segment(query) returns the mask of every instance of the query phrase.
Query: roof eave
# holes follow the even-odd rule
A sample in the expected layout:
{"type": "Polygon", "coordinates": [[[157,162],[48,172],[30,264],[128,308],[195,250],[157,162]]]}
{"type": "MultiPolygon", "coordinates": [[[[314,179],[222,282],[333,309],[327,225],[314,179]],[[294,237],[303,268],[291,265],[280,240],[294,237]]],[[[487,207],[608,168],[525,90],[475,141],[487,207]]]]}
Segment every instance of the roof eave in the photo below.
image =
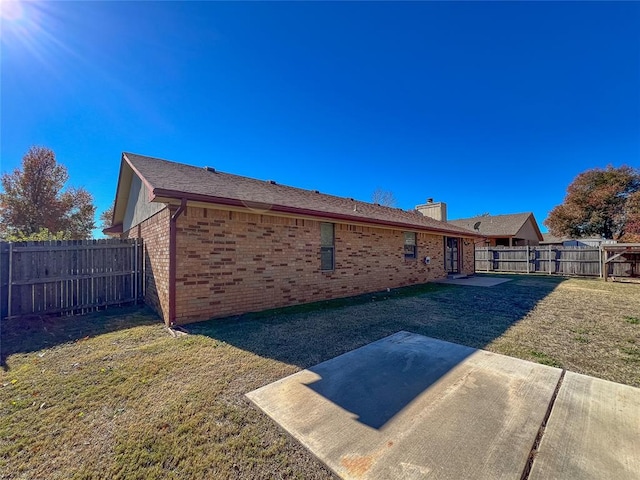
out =
{"type": "Polygon", "coordinates": [[[117,235],[123,233],[123,225],[124,224],[120,223],[116,225],[113,225],[102,230],[103,233],[107,235],[117,235]]]}
{"type": "MultiPolygon", "coordinates": [[[[468,238],[483,238],[483,235],[472,232],[463,232],[442,228],[403,223],[344,214],[279,205],[269,205],[269,210],[280,213],[284,213],[294,215],[300,215],[321,218],[327,218],[355,222],[366,223],[404,229],[410,228],[425,231],[450,234],[468,238]]],[[[260,205],[256,202],[205,195],[172,190],[156,188],[152,192],[152,196],[151,201],[161,201],[160,198],[170,198],[178,200],[184,199],[194,201],[219,205],[228,206],[249,208],[251,204],[260,205]]]]}
{"type": "MultiPolygon", "coordinates": [[[[117,223],[122,223],[128,201],[133,175],[137,175],[147,188],[148,194],[148,201],[152,201],[152,185],[141,173],[134,165],[128,157],[126,152],[122,152],[120,168],[116,189],[116,193],[113,205],[113,212],[111,220],[112,225],[117,225],[117,223]]],[[[112,232],[108,231],[111,227],[102,231],[106,234],[121,233],[123,232],[112,232]]]]}
{"type": "MultiPolygon", "coordinates": [[[[124,167],[125,163],[124,154],[122,154],[121,159],[120,167],[119,171],[115,197],[113,201],[113,210],[111,220],[111,225],[115,225],[117,215],[116,215],[119,206],[118,201],[121,197],[122,194],[121,191],[125,182],[124,177],[126,174],[124,167]]],[[[112,227],[108,227],[107,230],[112,227]]]]}
{"type": "Polygon", "coordinates": [[[149,194],[148,201],[153,201],[153,195],[152,193],[154,189],[153,185],[148,181],[134,165],[131,161],[127,156],[127,152],[123,152],[122,157],[126,162],[132,170],[140,179],[146,187],[149,194]]]}
{"type": "Polygon", "coordinates": [[[544,237],[541,232],[538,224],[533,213],[530,213],[530,217],[531,219],[537,234],[539,241],[543,241],[544,239],[544,237]]]}

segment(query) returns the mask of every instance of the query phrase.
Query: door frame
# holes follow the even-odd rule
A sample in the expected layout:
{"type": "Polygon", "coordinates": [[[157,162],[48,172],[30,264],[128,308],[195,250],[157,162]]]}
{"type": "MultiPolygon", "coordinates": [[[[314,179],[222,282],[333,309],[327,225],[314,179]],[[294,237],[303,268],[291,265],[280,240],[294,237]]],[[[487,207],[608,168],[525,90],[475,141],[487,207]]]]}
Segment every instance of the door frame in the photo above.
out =
{"type": "Polygon", "coordinates": [[[461,260],[462,240],[460,237],[452,237],[444,236],[444,267],[447,274],[459,274],[461,270],[460,265],[461,260]],[[455,241],[455,247],[450,246],[450,241],[455,241]],[[453,268],[455,263],[455,269],[453,268]]]}

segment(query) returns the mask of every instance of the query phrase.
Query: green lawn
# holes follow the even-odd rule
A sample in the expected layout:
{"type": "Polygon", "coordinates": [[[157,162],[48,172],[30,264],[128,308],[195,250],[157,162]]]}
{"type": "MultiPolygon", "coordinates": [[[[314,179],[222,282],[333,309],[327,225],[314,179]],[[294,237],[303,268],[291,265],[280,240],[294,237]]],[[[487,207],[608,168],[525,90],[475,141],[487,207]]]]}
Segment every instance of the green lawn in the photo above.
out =
{"type": "Polygon", "coordinates": [[[406,330],[640,387],[640,285],[552,277],[510,276],[514,280],[491,288],[430,285],[195,324],[185,327],[189,334],[173,338],[153,313],[143,309],[123,309],[82,317],[20,320],[2,323],[0,386],[0,478],[305,478],[329,478],[332,474],[246,400],[244,393],[295,372],[398,331],[406,330]]]}

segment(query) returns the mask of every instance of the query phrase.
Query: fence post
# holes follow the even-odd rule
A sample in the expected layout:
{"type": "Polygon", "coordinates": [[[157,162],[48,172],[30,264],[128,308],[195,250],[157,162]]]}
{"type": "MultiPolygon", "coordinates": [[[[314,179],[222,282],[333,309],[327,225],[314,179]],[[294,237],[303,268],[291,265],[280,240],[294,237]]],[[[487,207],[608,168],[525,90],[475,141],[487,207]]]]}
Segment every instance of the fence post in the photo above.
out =
{"type": "Polygon", "coordinates": [[[552,274],[552,270],[551,255],[552,249],[551,245],[549,245],[548,258],[549,272],[550,276],[552,274]]]}
{"type": "Polygon", "coordinates": [[[526,249],[527,255],[526,261],[527,273],[528,275],[530,272],[530,248],[528,244],[526,249]]]}
{"type": "Polygon", "coordinates": [[[7,312],[8,300],[8,270],[9,242],[0,241],[0,320],[8,316],[7,312]]]}
{"type": "Polygon", "coordinates": [[[139,246],[139,256],[141,281],[140,286],[140,296],[143,301],[146,294],[146,277],[145,244],[145,240],[140,237],[139,246]]]}
{"type": "Polygon", "coordinates": [[[8,292],[7,313],[7,317],[11,317],[12,305],[12,279],[13,257],[13,244],[11,241],[9,244],[9,256],[8,279],[8,288],[7,286],[8,292]]]}
{"type": "Polygon", "coordinates": [[[140,277],[140,273],[138,257],[139,254],[138,249],[138,239],[136,236],[134,243],[134,265],[133,265],[135,273],[134,278],[134,296],[136,304],[139,301],[138,296],[139,294],[138,289],[140,277]]]}
{"type": "Polygon", "coordinates": [[[487,245],[487,251],[485,252],[484,261],[485,270],[488,274],[489,272],[489,248],[487,245]]]}
{"type": "Polygon", "coordinates": [[[599,246],[599,278],[602,278],[603,274],[603,252],[602,243],[600,243],[599,246]]]}

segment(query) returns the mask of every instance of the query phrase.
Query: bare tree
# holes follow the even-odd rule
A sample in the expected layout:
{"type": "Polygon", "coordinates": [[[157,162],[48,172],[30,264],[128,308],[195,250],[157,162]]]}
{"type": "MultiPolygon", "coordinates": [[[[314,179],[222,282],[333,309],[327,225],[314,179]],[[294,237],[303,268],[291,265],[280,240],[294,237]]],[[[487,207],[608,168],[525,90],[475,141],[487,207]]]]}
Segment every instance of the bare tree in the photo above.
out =
{"type": "Polygon", "coordinates": [[[384,190],[381,188],[377,188],[372,195],[372,203],[390,207],[396,207],[397,203],[396,199],[393,192],[384,190]]]}

